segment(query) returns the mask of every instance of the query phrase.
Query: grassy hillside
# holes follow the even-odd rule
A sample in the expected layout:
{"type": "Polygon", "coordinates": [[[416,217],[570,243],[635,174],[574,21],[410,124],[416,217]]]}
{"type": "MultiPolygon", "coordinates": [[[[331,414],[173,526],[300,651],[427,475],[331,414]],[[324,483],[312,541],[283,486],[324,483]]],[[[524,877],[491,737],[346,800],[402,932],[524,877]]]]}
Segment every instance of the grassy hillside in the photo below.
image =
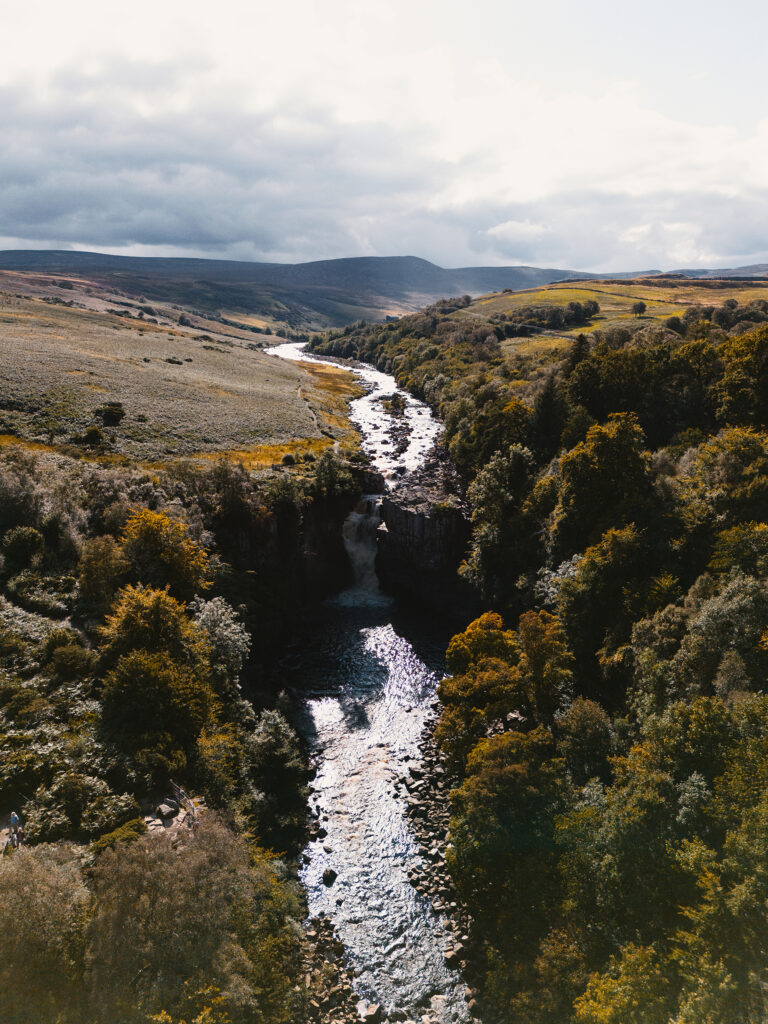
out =
{"type": "Polygon", "coordinates": [[[284,453],[316,453],[337,441],[354,446],[355,438],[346,418],[347,400],[358,391],[350,374],[325,368],[300,367],[265,354],[261,346],[267,337],[232,329],[164,307],[145,306],[153,315],[120,303],[112,293],[90,290],[85,282],[66,279],[69,288],[61,289],[61,281],[6,274],[0,284],[17,290],[0,291],[0,432],[8,443],[14,436],[90,458],[154,461],[177,456],[204,456],[226,452],[257,466],[279,461],[284,453]]]}
{"type": "Polygon", "coordinates": [[[121,257],[83,252],[21,250],[0,252],[0,270],[78,279],[96,289],[106,289],[129,297],[179,305],[205,315],[222,314],[241,323],[296,329],[320,329],[348,324],[362,319],[380,321],[389,316],[414,311],[443,296],[462,293],[477,294],[497,288],[522,288],[572,276],[570,271],[524,267],[461,268],[449,271],[416,257],[368,257],[319,261],[295,265],[195,259],[121,257]]]}

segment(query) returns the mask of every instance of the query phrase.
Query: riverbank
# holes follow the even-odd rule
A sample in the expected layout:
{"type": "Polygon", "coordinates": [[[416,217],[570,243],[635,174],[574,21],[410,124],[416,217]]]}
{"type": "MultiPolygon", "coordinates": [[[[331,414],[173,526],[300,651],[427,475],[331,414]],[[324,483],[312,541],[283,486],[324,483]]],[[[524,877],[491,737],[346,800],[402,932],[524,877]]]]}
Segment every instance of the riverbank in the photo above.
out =
{"type": "Polygon", "coordinates": [[[419,740],[419,759],[400,775],[396,788],[402,795],[407,794],[407,812],[419,844],[420,863],[413,866],[408,873],[409,880],[418,893],[430,900],[435,910],[445,916],[447,929],[453,934],[453,941],[446,953],[446,965],[462,972],[466,985],[467,1007],[471,1015],[471,1024],[481,1024],[479,1003],[473,983],[480,973],[474,968],[481,951],[473,931],[472,917],[457,895],[446,862],[446,852],[449,844],[450,792],[458,782],[446,771],[443,758],[434,740],[434,730],[442,707],[434,699],[419,740]]]}

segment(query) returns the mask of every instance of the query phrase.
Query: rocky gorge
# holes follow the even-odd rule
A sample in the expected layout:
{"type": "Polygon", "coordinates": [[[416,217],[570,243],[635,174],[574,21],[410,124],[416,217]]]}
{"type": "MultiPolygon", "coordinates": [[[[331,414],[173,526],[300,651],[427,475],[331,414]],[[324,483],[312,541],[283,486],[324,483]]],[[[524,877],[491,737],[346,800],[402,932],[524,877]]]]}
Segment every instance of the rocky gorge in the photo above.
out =
{"type": "MultiPolygon", "coordinates": [[[[472,1024],[475,1007],[462,975],[465,923],[445,877],[429,865],[444,864],[447,807],[420,803],[426,772],[433,773],[436,794],[448,785],[425,743],[432,731],[437,684],[444,670],[443,654],[450,634],[445,615],[427,615],[448,605],[456,591],[454,581],[468,534],[466,514],[443,454],[435,447],[440,428],[425,406],[402,392],[402,418],[409,428],[393,440],[391,417],[380,397],[398,392],[391,377],[373,370],[356,368],[368,394],[352,403],[352,418],[362,433],[362,447],[384,484],[365,496],[347,518],[342,533],[353,577],[351,585],[326,602],[320,620],[303,640],[301,663],[293,667],[298,708],[296,724],[308,747],[314,777],[310,789],[311,838],[302,856],[301,878],[306,891],[310,917],[308,934],[321,952],[333,952],[330,974],[317,957],[309,971],[313,993],[309,1011],[317,1021],[412,1021],[416,1024],[472,1024]]],[[[282,346],[279,355],[302,358],[301,346],[282,346]]]]}

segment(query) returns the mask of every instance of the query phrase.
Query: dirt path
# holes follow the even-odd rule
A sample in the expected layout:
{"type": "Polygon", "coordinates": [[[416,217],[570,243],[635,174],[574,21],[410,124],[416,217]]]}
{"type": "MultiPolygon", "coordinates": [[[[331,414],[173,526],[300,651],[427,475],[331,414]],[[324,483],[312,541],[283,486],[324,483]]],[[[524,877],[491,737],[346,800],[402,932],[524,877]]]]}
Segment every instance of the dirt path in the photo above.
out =
{"type": "Polygon", "coordinates": [[[323,434],[316,414],[310,400],[303,395],[302,390],[302,385],[297,386],[297,394],[300,400],[301,400],[305,403],[312,418],[315,429],[318,435],[323,434]]]}

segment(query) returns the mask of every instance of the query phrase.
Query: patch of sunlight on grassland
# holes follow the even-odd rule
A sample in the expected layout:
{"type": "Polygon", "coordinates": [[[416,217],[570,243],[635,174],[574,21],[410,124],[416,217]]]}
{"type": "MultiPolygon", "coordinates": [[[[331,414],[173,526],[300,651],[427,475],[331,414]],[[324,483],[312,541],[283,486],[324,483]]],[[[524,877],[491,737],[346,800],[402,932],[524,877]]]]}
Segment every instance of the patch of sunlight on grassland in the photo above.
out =
{"type": "Polygon", "coordinates": [[[555,284],[513,293],[500,293],[483,296],[475,300],[470,306],[455,312],[452,316],[457,319],[489,318],[495,314],[511,315],[518,309],[533,305],[566,305],[570,302],[597,301],[601,310],[590,325],[563,327],[563,333],[587,333],[608,326],[613,322],[633,318],[632,305],[641,300],[646,303],[645,319],[663,319],[680,313],[691,305],[720,305],[727,299],[735,299],[742,305],[757,299],[768,299],[768,281],[736,282],[732,285],[723,282],[669,281],[654,282],[653,277],[625,283],[599,280],[589,284],[555,284]]]}
{"type": "Polygon", "coordinates": [[[41,442],[30,440],[11,434],[0,434],[0,448],[14,446],[36,451],[55,452],[57,450],[55,446],[45,444],[41,442]]]}
{"type": "Polygon", "coordinates": [[[531,337],[533,338],[508,339],[500,344],[502,349],[505,353],[515,353],[521,355],[537,357],[545,356],[552,360],[562,359],[568,351],[569,343],[560,338],[548,337],[531,337]]]}

